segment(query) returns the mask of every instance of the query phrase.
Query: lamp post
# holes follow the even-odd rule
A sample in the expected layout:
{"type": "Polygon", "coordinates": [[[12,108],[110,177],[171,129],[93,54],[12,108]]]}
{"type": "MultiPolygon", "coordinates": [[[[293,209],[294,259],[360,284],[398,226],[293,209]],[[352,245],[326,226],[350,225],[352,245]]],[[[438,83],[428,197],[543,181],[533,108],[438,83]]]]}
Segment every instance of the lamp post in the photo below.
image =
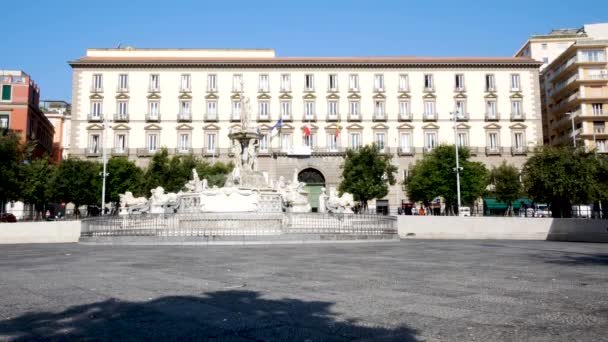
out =
{"type": "Polygon", "coordinates": [[[104,116],[102,120],[103,133],[102,148],[102,192],[101,215],[105,215],[105,195],[106,183],[107,171],[106,173],[107,167],[107,152],[106,147],[107,129],[106,131],[107,126],[107,122],[105,116],[104,116]]]}
{"type": "Polygon", "coordinates": [[[459,165],[459,150],[458,152],[459,146],[458,139],[457,126],[457,122],[459,111],[451,112],[452,117],[454,121],[455,146],[456,167],[455,168],[456,175],[457,197],[457,205],[458,215],[460,212],[461,203],[460,184],[460,180],[459,173],[461,169],[459,165]]]}
{"type": "Polygon", "coordinates": [[[575,131],[574,114],[571,112],[567,112],[566,115],[569,115],[571,119],[572,131],[572,137],[573,147],[576,148],[576,135],[575,131]]]}

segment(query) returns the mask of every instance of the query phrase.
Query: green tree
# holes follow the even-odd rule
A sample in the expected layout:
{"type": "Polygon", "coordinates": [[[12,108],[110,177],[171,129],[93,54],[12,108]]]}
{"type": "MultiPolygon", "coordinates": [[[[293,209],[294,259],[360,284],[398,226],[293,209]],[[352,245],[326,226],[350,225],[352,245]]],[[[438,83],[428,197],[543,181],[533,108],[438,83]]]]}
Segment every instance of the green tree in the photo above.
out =
{"type": "MultiPolygon", "coordinates": [[[[429,202],[438,197],[443,197],[446,206],[450,211],[457,202],[456,177],[454,169],[456,164],[455,149],[453,145],[440,145],[420,160],[411,168],[409,177],[405,180],[404,185],[410,199],[416,202],[429,202]]],[[[470,161],[470,151],[466,148],[459,148],[459,164],[462,169],[460,173],[461,200],[463,204],[471,204],[485,193],[489,178],[489,172],[483,163],[470,161]]]]}
{"type": "Polygon", "coordinates": [[[363,147],[357,150],[347,149],[345,161],[341,166],[342,170],[342,180],[338,189],[340,194],[347,192],[353,194],[355,200],[360,202],[365,209],[367,206],[367,202],[372,199],[385,197],[388,193],[388,184],[395,185],[395,174],[398,168],[391,164],[392,156],[390,155],[381,153],[376,145],[372,144],[363,147]]]}
{"type": "Polygon", "coordinates": [[[522,171],[526,192],[534,201],[548,203],[554,217],[571,217],[572,204],[590,203],[605,196],[605,178],[599,178],[604,171],[602,159],[592,153],[585,152],[581,149],[574,149],[570,147],[544,147],[538,149],[534,155],[527,160],[522,171]]]}
{"type": "Polygon", "coordinates": [[[129,191],[133,193],[136,197],[142,195],[142,183],[143,171],[133,162],[124,157],[114,157],[109,160],[107,164],[107,169],[108,175],[106,181],[106,201],[113,202],[119,202],[119,195],[129,191]]]}
{"type": "Polygon", "coordinates": [[[0,173],[1,177],[0,186],[0,204],[13,200],[19,200],[21,197],[21,186],[23,182],[23,177],[21,163],[29,158],[31,151],[26,144],[21,144],[19,135],[9,131],[5,130],[0,133],[0,173]]]}
{"type": "Polygon", "coordinates": [[[523,189],[520,179],[520,174],[517,168],[503,161],[501,165],[492,169],[491,176],[491,181],[494,187],[493,191],[498,201],[508,203],[507,215],[512,215],[512,204],[521,196],[523,189]]]}
{"type": "Polygon", "coordinates": [[[101,190],[101,165],[95,162],[70,158],[61,162],[54,175],[52,182],[53,189],[57,202],[71,202],[77,206],[99,203],[99,199],[101,190]]]}
{"type": "MultiPolygon", "coordinates": [[[[144,174],[144,190],[146,192],[159,186],[166,187],[171,177],[170,159],[169,158],[167,149],[164,148],[154,154],[154,155],[144,174]]],[[[151,194],[145,193],[146,197],[147,197],[151,194]]]]}
{"type": "Polygon", "coordinates": [[[53,179],[56,171],[56,166],[50,163],[47,158],[40,158],[29,162],[22,165],[23,178],[24,180],[21,189],[21,199],[26,203],[33,204],[37,212],[43,211],[45,205],[53,201],[54,197],[54,189],[50,181],[53,179]]]}

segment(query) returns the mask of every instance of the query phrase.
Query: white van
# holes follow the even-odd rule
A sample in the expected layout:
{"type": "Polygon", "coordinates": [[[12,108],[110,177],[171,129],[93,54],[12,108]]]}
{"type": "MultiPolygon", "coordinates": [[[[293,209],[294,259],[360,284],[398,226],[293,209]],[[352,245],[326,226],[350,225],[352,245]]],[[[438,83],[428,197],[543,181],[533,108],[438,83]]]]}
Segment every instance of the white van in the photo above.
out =
{"type": "Polygon", "coordinates": [[[592,211],[591,206],[587,205],[573,205],[572,208],[572,217],[575,218],[591,218],[592,216],[592,211]]]}
{"type": "Polygon", "coordinates": [[[470,207],[460,207],[459,214],[460,217],[470,217],[471,215],[471,211],[470,207]]]}

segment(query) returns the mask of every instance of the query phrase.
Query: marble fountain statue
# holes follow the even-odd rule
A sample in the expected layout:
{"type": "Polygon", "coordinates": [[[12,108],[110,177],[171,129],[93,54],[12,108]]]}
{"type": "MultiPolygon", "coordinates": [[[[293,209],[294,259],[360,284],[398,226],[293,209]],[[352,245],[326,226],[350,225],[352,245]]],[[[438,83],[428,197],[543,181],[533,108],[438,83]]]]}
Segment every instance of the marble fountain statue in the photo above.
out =
{"type": "MultiPolygon", "coordinates": [[[[201,180],[195,169],[192,170],[192,179],[185,184],[183,190],[177,193],[166,193],[162,186],[151,190],[151,195],[149,199],[143,197],[135,198],[129,191],[120,196],[120,215],[148,213],[154,214],[177,213],[211,213],[234,212],[280,213],[285,212],[304,213],[312,211],[308,199],[308,192],[304,189],[305,183],[298,181],[297,169],[295,169],[291,181],[286,182],[282,176],[276,181],[269,181],[267,173],[259,172],[257,158],[261,134],[258,128],[253,127],[250,115],[249,100],[244,97],[242,109],[241,126],[231,130],[228,135],[232,143],[232,160],[234,164],[234,169],[228,176],[225,184],[222,188],[215,187],[209,187],[206,179],[201,180]]],[[[333,187],[328,195],[321,193],[320,200],[322,204],[320,212],[333,212],[348,213],[353,205],[352,195],[346,194],[339,197],[333,187]]]]}

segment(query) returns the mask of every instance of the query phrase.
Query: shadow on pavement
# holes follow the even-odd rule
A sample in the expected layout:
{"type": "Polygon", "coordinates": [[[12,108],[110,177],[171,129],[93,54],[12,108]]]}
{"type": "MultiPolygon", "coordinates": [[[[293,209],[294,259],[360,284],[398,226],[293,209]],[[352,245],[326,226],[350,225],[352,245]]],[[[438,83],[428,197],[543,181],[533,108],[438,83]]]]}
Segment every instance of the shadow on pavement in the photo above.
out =
{"type": "Polygon", "coordinates": [[[566,255],[559,257],[546,260],[544,261],[547,263],[565,265],[578,265],[576,266],[585,265],[604,265],[608,266],[608,254],[588,254],[586,255],[575,255],[577,256],[566,255]]]}
{"type": "Polygon", "coordinates": [[[304,301],[297,299],[263,299],[256,291],[230,291],[214,292],[199,296],[168,296],[145,302],[129,302],[110,299],[105,301],[71,307],[62,312],[32,312],[0,322],[0,339],[31,340],[85,340],[106,341],[110,340],[131,341],[141,340],[184,341],[199,340],[212,341],[342,341],[355,339],[381,341],[416,341],[415,331],[405,326],[389,328],[359,325],[356,321],[340,321],[331,310],[332,302],[304,301]]]}

